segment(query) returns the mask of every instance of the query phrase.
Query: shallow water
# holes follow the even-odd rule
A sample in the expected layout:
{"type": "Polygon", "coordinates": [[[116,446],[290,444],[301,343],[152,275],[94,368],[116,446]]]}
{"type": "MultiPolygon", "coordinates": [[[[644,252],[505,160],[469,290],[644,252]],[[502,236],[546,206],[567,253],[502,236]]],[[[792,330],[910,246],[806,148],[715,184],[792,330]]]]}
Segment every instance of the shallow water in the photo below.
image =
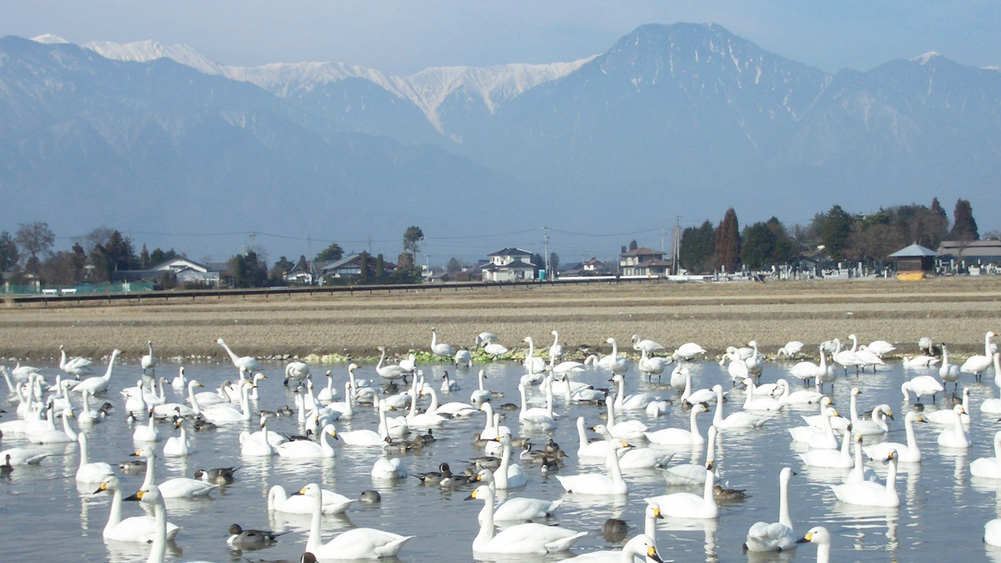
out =
{"type": "MultiPolygon", "coordinates": [[[[955,452],[937,446],[938,427],[918,424],[917,438],[925,460],[918,466],[903,464],[896,484],[902,503],[899,509],[856,508],[838,503],[828,485],[840,481],[841,471],[806,469],[786,429],[803,424],[799,415],[816,413],[814,406],[791,409],[775,416],[760,430],[722,433],[717,448],[717,464],[728,487],[747,489],[750,499],[721,505],[719,520],[669,520],[659,523],[657,543],[665,561],[746,561],[741,546],[751,523],[778,520],[778,472],[786,465],[798,472],[790,484],[791,514],[799,535],[816,525],[825,525],[833,534],[833,561],[926,561],[941,557],[1001,560],[981,542],[984,522],[995,517],[1001,500],[1001,484],[970,477],[968,467],[971,460],[991,454],[996,417],[980,415],[979,402],[995,393],[993,384],[976,384],[964,376],[973,393],[972,449],[955,452]]],[[[266,492],[277,483],[292,492],[313,481],[356,499],[366,488],[380,490],[383,500],[378,506],[355,503],[343,517],[324,517],[323,532],[326,539],[349,527],[374,527],[416,537],[405,546],[398,559],[409,562],[474,560],[471,546],[481,501],[464,501],[470,490],[442,491],[411,478],[394,483],[374,482],[369,473],[379,451],[337,444],[336,459],[323,461],[241,458],[237,434],[251,425],[240,423],[188,434],[198,451],[185,459],[157,459],[158,479],[191,475],[199,468],[240,465],[237,482],[213,494],[210,500],[168,502],[168,520],[183,527],[167,560],[297,560],[305,545],[309,518],[267,513],[266,492]],[[290,532],[275,545],[259,552],[231,552],[224,541],[231,523],[290,532]]],[[[112,496],[78,489],[74,476],[78,461],[77,446],[50,448],[53,455],[36,467],[18,467],[8,479],[0,479],[0,543],[4,561],[38,560],[145,561],[147,546],[104,542],[102,535],[112,496]]],[[[701,490],[666,486],[659,470],[625,471],[630,491],[627,499],[566,495],[555,477],[544,478],[536,467],[524,466],[531,479],[527,487],[510,494],[565,501],[554,523],[587,533],[572,554],[618,546],[602,537],[601,524],[610,516],[627,520],[631,535],[642,532],[643,497],[687,490],[701,495],[701,490]]],[[[894,412],[889,439],[902,442],[905,406],[899,387],[904,378],[929,372],[894,365],[871,374],[839,380],[832,397],[843,415],[848,416],[848,393],[853,384],[864,388],[859,411],[887,402],[894,412]]],[[[134,384],[142,369],[135,365],[119,365],[105,398],[117,405],[112,417],[88,429],[91,461],[123,462],[135,448],[118,390],[134,384]]],[[[411,473],[435,470],[442,460],[459,470],[464,461],[482,453],[471,445],[471,436],[484,426],[480,415],[451,421],[434,432],[439,441],[403,459],[411,473]]],[[[593,406],[566,406],[558,395],[555,408],[560,420],[553,437],[570,456],[560,475],[600,471],[601,465],[577,464],[576,416],[583,415],[590,427],[604,410],[593,406]]],[[[518,402],[517,381],[524,372],[517,364],[486,364],[487,387],[505,394],[494,403],[518,402]]],[[[261,384],[260,409],[294,404],[290,393],[282,386],[281,365],[270,365],[265,371],[274,375],[261,384]]],[[[188,365],[186,374],[211,388],[237,376],[230,365],[188,365]]],[[[730,377],[713,361],[692,366],[696,388],[720,383],[729,391],[730,377]]],[[[640,412],[624,417],[640,419],[654,429],[688,425],[689,415],[677,402],[668,415],[653,419],[640,412]]],[[[453,374],[463,389],[440,401],[468,401],[481,365],[453,374]]],[[[367,407],[336,426],[340,430],[377,427],[377,412],[367,407]]],[[[813,561],[816,547],[807,544],[796,551],[752,558],[769,561],[813,561]]],[[[676,391],[655,383],[649,386],[632,370],[626,377],[631,390],[650,387],[667,398],[676,391]]],[[[607,388],[608,373],[591,368],[575,379],[607,388]]],[[[314,378],[330,368],[335,375],[335,388],[343,392],[345,366],[313,366],[314,378]]],[[[268,428],[277,432],[298,433],[295,417],[272,420],[268,428]]],[[[766,363],[762,382],[776,381],[791,364],[766,363]]],[[[446,364],[421,366],[437,390],[446,364]]],[[[143,480],[141,475],[120,475],[126,496],[137,489],[143,480]]],[[[739,410],[744,392],[730,389],[725,414],[739,410]]],[[[701,461],[704,451],[676,454],[675,462],[701,461]]],[[[6,436],[0,450],[25,444],[20,437],[6,436]]],[[[176,366],[161,364],[157,373],[170,379],[176,374],[176,366]]],[[[370,364],[355,372],[358,377],[379,379],[370,364]]],[[[141,512],[137,503],[124,503],[123,518],[141,512]]],[[[518,433],[517,413],[508,412],[505,423],[518,433]]],[[[699,416],[700,430],[704,436],[713,412],[699,416]]],[[[176,433],[170,425],[159,426],[165,438],[176,433]]],[[[538,434],[532,441],[541,448],[548,434],[538,434]]],[[[13,418],[13,405],[8,405],[1,421],[13,418]]],[[[167,384],[168,401],[180,400],[167,384]]],[[[883,464],[869,462],[883,477],[883,464]]],[[[50,383],[57,370],[47,365],[50,383]]],[[[534,558],[555,561],[567,555],[534,558]]],[[[520,555],[507,560],[533,560],[520,555]]]]}

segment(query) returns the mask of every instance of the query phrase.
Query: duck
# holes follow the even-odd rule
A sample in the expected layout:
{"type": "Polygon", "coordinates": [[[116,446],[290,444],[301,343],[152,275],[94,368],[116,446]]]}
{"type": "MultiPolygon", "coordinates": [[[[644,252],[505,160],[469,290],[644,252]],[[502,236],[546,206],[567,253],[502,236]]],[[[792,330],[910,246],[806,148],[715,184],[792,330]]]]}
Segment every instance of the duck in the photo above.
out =
{"type": "Polygon", "coordinates": [[[788,492],[789,482],[795,474],[790,467],[784,467],[780,472],[780,482],[779,521],[774,523],[758,522],[752,525],[748,531],[744,545],[745,550],[754,552],[783,551],[797,547],[797,541],[789,511],[788,492]]]}
{"type": "Polygon", "coordinates": [[[238,524],[232,524],[228,530],[229,535],[227,539],[227,545],[235,549],[246,550],[252,550],[261,549],[277,542],[277,538],[285,534],[290,533],[290,531],[276,533],[271,531],[248,529],[244,529],[238,524]]]}
{"type": "Polygon", "coordinates": [[[861,449],[871,459],[884,459],[895,450],[898,461],[908,463],[921,463],[922,457],[915,436],[914,423],[927,423],[926,415],[910,411],[906,415],[904,420],[906,436],[906,445],[894,442],[884,442],[867,446],[861,449]]]}
{"type": "MultiPolygon", "coordinates": [[[[267,506],[269,512],[280,512],[288,514],[312,514],[314,507],[314,502],[312,498],[299,494],[288,495],[283,486],[275,485],[269,488],[267,506]]],[[[329,515],[344,514],[354,501],[348,497],[326,489],[322,490],[321,514],[329,515]]]]}
{"type": "Polygon", "coordinates": [[[99,483],[106,480],[114,475],[114,471],[110,464],[103,462],[89,462],[88,453],[88,439],[85,432],[80,432],[77,437],[79,445],[80,457],[78,468],[76,474],[76,481],[82,483],[99,483]]]}
{"type": "Polygon", "coordinates": [[[232,484],[235,480],[235,473],[241,466],[235,466],[233,467],[225,467],[215,468],[207,470],[201,469],[195,471],[194,478],[209,483],[223,485],[232,484]]]}
{"type": "Polygon", "coordinates": [[[606,463],[607,474],[587,474],[564,476],[555,476],[567,493],[578,495],[625,495],[629,492],[627,483],[623,480],[616,447],[610,447],[607,452],[606,463]]]}
{"type": "Polygon", "coordinates": [[[374,559],[396,556],[413,536],[406,536],[370,528],[355,528],[342,533],[324,544],[320,537],[322,502],[322,495],[319,485],[312,483],[300,490],[299,494],[307,496],[313,500],[312,518],[305,550],[315,555],[318,560],[331,559],[374,559]]]}
{"type": "Polygon", "coordinates": [[[889,465],[885,486],[873,481],[866,481],[836,485],[831,485],[830,487],[838,499],[842,502],[849,504],[869,506],[887,507],[891,508],[900,506],[900,501],[895,486],[897,471],[897,455],[895,451],[891,451],[883,461],[889,465]]]}
{"type": "Polygon", "coordinates": [[[713,462],[707,462],[704,470],[706,475],[705,479],[703,495],[701,496],[691,493],[683,492],[646,498],[644,502],[657,504],[664,515],[673,517],[699,519],[714,519],[719,517],[719,511],[714,496],[715,481],[714,466],[713,462]]]}
{"type": "Polygon", "coordinates": [[[560,527],[534,523],[515,524],[496,533],[494,529],[494,492],[488,485],[479,485],[465,500],[483,500],[486,512],[480,525],[480,529],[472,544],[474,553],[536,554],[555,553],[569,550],[587,532],[578,532],[560,527]]]}
{"type": "MultiPolygon", "coordinates": [[[[114,492],[108,520],[103,530],[103,539],[108,540],[130,542],[149,543],[154,540],[156,532],[156,521],[154,517],[143,515],[122,519],[122,504],[123,496],[118,478],[112,475],[101,482],[99,487],[94,494],[106,491],[114,492]]],[[[173,541],[179,532],[181,527],[167,521],[166,526],[166,541],[173,541]]]]}

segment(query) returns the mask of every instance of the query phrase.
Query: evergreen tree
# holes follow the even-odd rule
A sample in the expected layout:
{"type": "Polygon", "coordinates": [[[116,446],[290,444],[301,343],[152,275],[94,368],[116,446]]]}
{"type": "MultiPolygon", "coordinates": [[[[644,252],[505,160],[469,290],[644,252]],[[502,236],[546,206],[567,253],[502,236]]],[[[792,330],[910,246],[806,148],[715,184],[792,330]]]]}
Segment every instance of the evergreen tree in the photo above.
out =
{"type": "Polygon", "coordinates": [[[375,274],[377,282],[384,282],[386,278],[384,257],[381,253],[376,256],[376,270],[375,274]]]}
{"type": "Polygon", "coordinates": [[[16,241],[7,231],[3,231],[0,235],[0,281],[2,281],[3,272],[13,269],[18,263],[20,258],[16,241]]]}
{"type": "Polygon", "coordinates": [[[737,217],[734,208],[729,208],[716,231],[715,242],[715,266],[724,268],[731,273],[738,271],[740,267],[741,242],[737,217]]]}
{"type": "Polygon", "coordinates": [[[453,256],[448,262],[446,267],[446,271],[451,274],[457,273],[462,270],[462,266],[460,262],[453,256]]]}
{"type": "Polygon", "coordinates": [[[371,276],[370,255],[366,252],[359,253],[359,273],[360,271],[359,279],[361,284],[369,283],[371,276]]]}
{"type": "Polygon", "coordinates": [[[974,241],[979,240],[979,234],[977,225],[973,216],[971,204],[968,200],[959,199],[955,205],[953,226],[949,239],[957,241],[974,241]]]}
{"type": "Polygon", "coordinates": [[[71,249],[72,254],[70,259],[72,270],[72,275],[73,283],[83,282],[87,256],[83,246],[78,242],[76,242],[71,249]]]}
{"type": "Polygon", "coordinates": [[[826,250],[833,260],[842,261],[846,258],[849,245],[849,240],[855,219],[838,205],[834,205],[828,213],[820,216],[820,239],[826,250]]]}
{"type": "Polygon", "coordinates": [[[707,219],[700,227],[689,227],[683,230],[679,248],[679,259],[681,266],[690,272],[697,273],[704,273],[712,270],[711,260],[714,250],[714,229],[712,223],[707,219]]]}
{"type": "Polygon", "coordinates": [[[424,239],[424,235],[419,226],[410,226],[405,232],[403,238],[403,243],[404,253],[410,254],[411,258],[409,262],[411,270],[419,265],[417,255],[419,251],[419,243],[424,239]]]}
{"type": "Polygon", "coordinates": [[[318,254],[315,259],[317,261],[333,261],[340,260],[343,256],[343,250],[338,243],[331,243],[329,246],[318,254]]]}
{"type": "Polygon", "coordinates": [[[631,251],[636,250],[638,249],[638,245],[637,241],[634,239],[630,241],[628,249],[631,251]]]}
{"type": "Polygon", "coordinates": [[[777,239],[773,231],[766,223],[758,222],[746,228],[742,237],[741,256],[742,263],[752,269],[761,269],[773,263],[777,244],[777,239]]]}
{"type": "Polygon", "coordinates": [[[141,250],[139,258],[139,264],[143,269],[147,268],[150,264],[150,254],[147,248],[145,243],[144,243],[141,250]]]}

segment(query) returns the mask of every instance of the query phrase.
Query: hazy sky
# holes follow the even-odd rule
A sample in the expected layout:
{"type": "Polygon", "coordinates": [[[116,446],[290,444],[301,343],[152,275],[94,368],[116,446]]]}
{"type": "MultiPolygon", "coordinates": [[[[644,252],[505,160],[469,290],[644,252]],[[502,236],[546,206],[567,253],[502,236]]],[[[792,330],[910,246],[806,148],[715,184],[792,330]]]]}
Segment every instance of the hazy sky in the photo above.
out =
{"type": "Polygon", "coordinates": [[[1001,3],[993,0],[756,0],[723,2],[714,0],[548,0],[531,2],[523,0],[411,0],[288,0],[162,0],[157,2],[128,0],[0,0],[0,35],[34,36],[49,32],[77,43],[99,40],[125,42],[152,39],[165,43],[185,43],[223,64],[244,65],[311,60],[336,61],[376,68],[392,74],[409,74],[432,65],[485,65],[518,62],[539,63],[572,60],[603,52],[620,37],[644,23],[713,22],[777,54],[832,72],[845,67],[864,71],[892,59],[910,58],[934,49],[959,63],[974,66],[1001,66],[1001,3]]]}

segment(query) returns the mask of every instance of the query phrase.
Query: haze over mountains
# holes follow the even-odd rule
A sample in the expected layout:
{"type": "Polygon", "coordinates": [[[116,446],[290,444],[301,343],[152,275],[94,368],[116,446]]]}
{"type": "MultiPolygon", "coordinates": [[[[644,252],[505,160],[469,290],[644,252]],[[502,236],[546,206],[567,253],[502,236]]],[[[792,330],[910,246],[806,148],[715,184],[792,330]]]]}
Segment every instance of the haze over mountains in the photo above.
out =
{"type": "MultiPolygon", "coordinates": [[[[689,223],[720,219],[726,207],[734,206],[743,224],[776,216],[788,223],[806,220],[837,202],[852,212],[940,198],[947,208],[959,197],[971,200],[983,231],[999,227],[992,214],[1001,177],[1001,71],[962,66],[936,54],[889,62],[869,71],[843,70],[833,75],[769,53],[715,25],[642,25],[599,56],[561,64],[431,68],[405,78],[339,63],[280,63],[258,67],[228,67],[186,47],[154,43],[70,45],[50,36],[33,41],[12,37],[0,39],[0,183],[5,195],[4,222],[47,220],[59,234],[79,234],[101,225],[148,232],[198,233],[255,230],[349,241],[398,239],[409,224],[421,225],[427,237],[478,236],[534,229],[544,224],[574,232],[609,233],[670,225],[678,213],[689,223]]],[[[625,241],[582,239],[569,244],[577,252],[608,244],[612,253],[625,241]]],[[[197,247],[221,256],[238,250],[202,237],[197,247]]],[[[484,239],[481,254],[523,242],[502,238],[484,239]]]]}

